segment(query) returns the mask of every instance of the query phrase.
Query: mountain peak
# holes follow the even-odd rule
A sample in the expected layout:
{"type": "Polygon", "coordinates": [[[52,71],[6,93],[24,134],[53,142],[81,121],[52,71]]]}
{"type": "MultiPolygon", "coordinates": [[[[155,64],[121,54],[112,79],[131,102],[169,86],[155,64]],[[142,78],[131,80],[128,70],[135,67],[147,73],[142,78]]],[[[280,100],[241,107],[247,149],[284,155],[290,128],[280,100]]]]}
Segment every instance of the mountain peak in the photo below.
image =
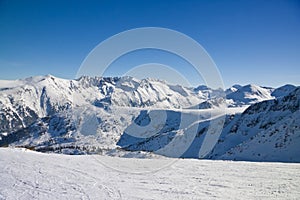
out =
{"type": "Polygon", "coordinates": [[[243,86],[236,90],[232,90],[232,92],[231,93],[227,93],[227,99],[231,99],[235,102],[242,105],[247,104],[249,104],[266,100],[274,98],[271,95],[272,89],[270,89],[258,86],[254,84],[249,84],[244,86],[243,86]]]}
{"type": "MultiPolygon", "coordinates": [[[[99,146],[105,149],[110,148],[115,150],[119,140],[124,142],[124,148],[131,142],[136,143],[129,148],[136,151],[140,150],[151,151],[153,146],[160,148],[176,135],[185,133],[192,123],[202,128],[197,135],[186,155],[195,157],[200,156],[192,150],[199,149],[196,145],[201,145],[209,120],[211,110],[220,108],[225,104],[232,115],[226,117],[223,133],[217,154],[222,155],[236,146],[235,156],[239,154],[237,145],[242,145],[254,137],[256,133],[266,131],[273,127],[283,130],[272,139],[273,130],[265,133],[273,146],[289,145],[284,138],[284,133],[290,133],[285,126],[273,125],[282,119],[287,123],[293,123],[289,127],[298,127],[299,109],[299,101],[300,87],[281,98],[273,100],[272,89],[251,84],[244,86],[232,86],[235,90],[226,96],[230,99],[218,98],[222,91],[210,89],[206,86],[200,86],[195,89],[178,85],[170,85],[160,80],[148,79],[141,80],[131,77],[92,77],[84,76],[76,80],[61,79],[50,75],[27,78],[23,80],[11,81],[0,81],[0,145],[29,145],[40,150],[54,151],[56,152],[62,149],[70,149],[63,152],[78,152],[77,145],[99,146]],[[140,120],[142,126],[152,122],[148,118],[151,113],[160,125],[154,128],[161,130],[159,134],[155,134],[150,138],[135,139],[126,135],[126,128],[140,120]],[[197,113],[202,113],[205,120],[200,120],[193,117],[197,113]],[[187,116],[190,121],[180,124],[183,116],[187,116]],[[278,137],[283,137],[283,142],[277,143],[278,137]],[[166,119],[162,118],[162,113],[166,113],[166,119]],[[249,109],[244,112],[242,111],[250,105],[249,109]],[[289,120],[291,115],[296,120],[289,120]],[[226,139],[225,146],[221,142],[226,139]]],[[[277,89],[285,92],[289,91],[293,86],[287,85],[277,89]]],[[[88,151],[85,149],[80,152],[88,151]]]]}
{"type": "Polygon", "coordinates": [[[275,89],[272,93],[271,95],[277,98],[282,97],[293,91],[296,87],[296,86],[289,84],[287,84],[285,85],[275,89]]]}

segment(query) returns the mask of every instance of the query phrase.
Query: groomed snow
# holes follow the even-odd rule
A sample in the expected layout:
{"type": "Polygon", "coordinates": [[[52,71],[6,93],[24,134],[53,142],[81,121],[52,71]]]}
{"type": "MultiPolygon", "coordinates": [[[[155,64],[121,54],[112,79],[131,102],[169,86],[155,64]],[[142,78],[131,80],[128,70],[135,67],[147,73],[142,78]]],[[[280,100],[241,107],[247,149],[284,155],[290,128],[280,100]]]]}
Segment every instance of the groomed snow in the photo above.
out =
{"type": "Polygon", "coordinates": [[[246,199],[300,199],[300,164],[274,163],[267,163],[198,160],[186,159],[168,159],[164,158],[154,159],[142,159],[99,156],[72,156],[52,154],[44,154],[22,149],[0,148],[0,199],[124,199],[246,199]],[[147,172],[132,173],[138,166],[143,166],[147,172]],[[151,172],[151,166],[165,166],[169,163],[167,167],[151,172]]]}

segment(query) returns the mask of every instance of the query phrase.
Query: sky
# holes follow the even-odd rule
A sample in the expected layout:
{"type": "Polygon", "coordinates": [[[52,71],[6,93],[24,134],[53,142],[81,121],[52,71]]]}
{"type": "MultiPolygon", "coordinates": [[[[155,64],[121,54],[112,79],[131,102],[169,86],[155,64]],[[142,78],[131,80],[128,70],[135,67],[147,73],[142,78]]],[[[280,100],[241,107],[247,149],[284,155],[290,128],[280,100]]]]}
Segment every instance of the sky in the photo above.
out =
{"type": "MultiPolygon", "coordinates": [[[[12,0],[0,0],[0,79],[16,79],[39,75],[51,74],[58,77],[71,79],[75,78],[80,66],[90,52],[101,42],[118,33],[131,29],[143,27],[161,27],[178,31],[190,37],[202,45],[215,63],[226,87],[236,84],[253,84],[276,87],[289,83],[300,86],[300,1],[286,0],[255,0],[251,1],[241,0],[212,0],[208,1],[194,0],[148,0],[136,1],[132,0],[108,1],[104,0],[94,1],[45,0],[41,1],[35,0],[22,1],[12,0]]],[[[122,76],[133,67],[149,63],[157,63],[171,67],[186,78],[194,86],[203,84],[203,79],[196,77],[191,65],[181,58],[168,52],[148,49],[134,52],[122,56],[114,62],[105,75],[110,76],[122,76]]]]}

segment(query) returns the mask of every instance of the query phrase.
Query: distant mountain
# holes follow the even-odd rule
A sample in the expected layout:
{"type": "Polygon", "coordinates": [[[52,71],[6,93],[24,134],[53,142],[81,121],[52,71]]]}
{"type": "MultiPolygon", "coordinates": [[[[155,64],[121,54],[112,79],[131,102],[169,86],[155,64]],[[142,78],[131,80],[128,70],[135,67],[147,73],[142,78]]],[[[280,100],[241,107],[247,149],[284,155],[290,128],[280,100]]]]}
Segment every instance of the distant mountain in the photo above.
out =
{"type": "Polygon", "coordinates": [[[106,148],[116,148],[116,142],[128,124],[132,123],[132,120],[138,116],[141,109],[179,109],[192,106],[208,99],[208,97],[215,95],[214,90],[206,89],[202,91],[177,85],[171,85],[159,80],[147,79],[140,80],[130,77],[82,77],[76,80],[65,80],[48,75],[44,76],[31,77],[23,80],[9,81],[0,81],[0,146],[14,145],[21,146],[28,146],[38,148],[44,148],[60,146],[78,146],[89,145],[100,146],[101,149],[106,148]]]}
{"type": "Polygon", "coordinates": [[[130,77],[115,78],[89,77],[82,77],[77,80],[65,80],[48,75],[28,78],[23,80],[11,81],[0,81],[0,132],[12,132],[27,127],[39,118],[50,116],[56,113],[74,108],[80,106],[87,105],[92,105],[102,108],[109,106],[138,107],[143,108],[147,107],[164,108],[183,108],[192,106],[200,102],[207,100],[213,90],[207,90],[203,93],[199,93],[194,92],[193,88],[188,88],[177,85],[170,85],[162,81],[146,79],[140,80],[130,77]]]}
{"type": "Polygon", "coordinates": [[[273,96],[277,98],[282,97],[287,95],[291,92],[296,89],[296,86],[288,84],[283,86],[282,86],[273,90],[274,91],[270,94],[273,96]]]}
{"type": "Polygon", "coordinates": [[[211,109],[220,107],[229,105],[231,104],[227,102],[225,98],[220,98],[221,97],[217,98],[213,98],[201,103],[196,107],[199,109],[211,109]]]}
{"type": "MultiPolygon", "coordinates": [[[[276,97],[272,95],[274,90],[273,88],[265,87],[258,86],[253,84],[249,84],[244,86],[236,85],[233,86],[228,89],[226,89],[224,94],[226,94],[226,96],[221,97],[221,94],[217,95],[217,97],[210,97],[207,101],[203,102],[196,106],[195,106],[191,108],[204,109],[209,109],[218,107],[222,106],[235,107],[246,107],[252,104],[266,100],[274,99],[276,97]]],[[[292,90],[285,89],[281,94],[287,94],[287,92],[292,90]]],[[[279,92],[275,92],[275,94],[280,92],[278,91],[279,92]]]]}
{"type": "Polygon", "coordinates": [[[236,116],[224,129],[218,144],[213,151],[210,158],[219,159],[225,159],[259,161],[270,161],[300,162],[300,153],[299,149],[300,139],[300,87],[296,87],[292,92],[281,98],[262,102],[251,105],[248,109],[241,114],[236,116]]]}
{"type": "Polygon", "coordinates": [[[237,90],[227,94],[226,97],[226,99],[231,99],[237,105],[247,105],[259,102],[264,100],[268,100],[273,98],[271,94],[273,90],[274,89],[270,88],[262,87],[251,84],[241,87],[240,86],[237,90]]]}
{"type": "Polygon", "coordinates": [[[222,110],[226,111],[224,128],[216,146],[205,158],[218,159],[225,159],[300,162],[295,146],[299,143],[299,87],[288,85],[276,89],[251,85],[241,86],[235,85],[225,91],[212,89],[205,86],[190,88],[177,85],[171,85],[161,80],[147,79],[140,80],[130,77],[82,77],[76,80],[66,80],[47,75],[12,81],[0,81],[0,146],[21,146],[45,152],[49,151],[68,154],[99,153],[111,155],[124,155],[128,151],[144,151],[153,152],[167,156],[178,156],[176,145],[187,145],[181,156],[196,158],[200,156],[199,151],[207,132],[209,124],[214,120],[212,111],[222,110]],[[185,136],[197,131],[192,141],[188,141],[185,136]],[[169,145],[173,145],[173,151],[160,151],[169,145]],[[176,143],[177,138],[183,138],[185,142],[176,143]],[[266,145],[264,149],[262,144],[266,145]]]}
{"type": "Polygon", "coordinates": [[[243,86],[236,84],[231,87],[225,90],[226,95],[237,91],[239,89],[243,87],[243,86]]]}
{"type": "MultiPolygon", "coordinates": [[[[241,114],[232,115],[228,115],[222,132],[218,142],[211,153],[204,158],[219,159],[257,161],[270,161],[293,162],[300,162],[300,153],[299,149],[300,139],[300,86],[293,91],[280,99],[269,100],[253,104],[241,114]]],[[[132,142],[133,138],[125,135],[121,136],[121,146],[122,144],[122,139],[131,141],[128,146],[123,147],[131,151],[135,150],[154,151],[163,147],[176,136],[176,132],[166,132],[167,133],[157,135],[147,140],[137,141],[132,142]]],[[[199,151],[203,143],[210,121],[205,121],[198,124],[198,133],[188,149],[185,152],[181,157],[196,158],[199,156],[199,151]]]]}

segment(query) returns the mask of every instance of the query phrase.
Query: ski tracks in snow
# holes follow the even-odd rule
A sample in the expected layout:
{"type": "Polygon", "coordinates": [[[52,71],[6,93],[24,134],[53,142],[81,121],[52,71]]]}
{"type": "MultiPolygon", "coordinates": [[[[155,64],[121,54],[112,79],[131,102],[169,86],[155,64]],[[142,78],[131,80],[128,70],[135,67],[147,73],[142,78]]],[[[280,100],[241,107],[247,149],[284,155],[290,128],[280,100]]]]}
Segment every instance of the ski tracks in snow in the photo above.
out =
{"type": "Polygon", "coordinates": [[[162,159],[147,159],[123,158],[99,156],[96,158],[84,155],[80,156],[72,156],[52,154],[44,154],[24,150],[4,148],[0,148],[0,199],[21,199],[80,199],[84,200],[95,199],[193,199],[300,199],[300,164],[284,163],[268,163],[198,160],[184,159],[179,159],[168,167],[157,171],[142,173],[134,173],[118,171],[109,166],[105,166],[96,159],[107,159],[121,166],[129,166],[136,167],[137,163],[153,162],[157,164],[162,159]]]}

